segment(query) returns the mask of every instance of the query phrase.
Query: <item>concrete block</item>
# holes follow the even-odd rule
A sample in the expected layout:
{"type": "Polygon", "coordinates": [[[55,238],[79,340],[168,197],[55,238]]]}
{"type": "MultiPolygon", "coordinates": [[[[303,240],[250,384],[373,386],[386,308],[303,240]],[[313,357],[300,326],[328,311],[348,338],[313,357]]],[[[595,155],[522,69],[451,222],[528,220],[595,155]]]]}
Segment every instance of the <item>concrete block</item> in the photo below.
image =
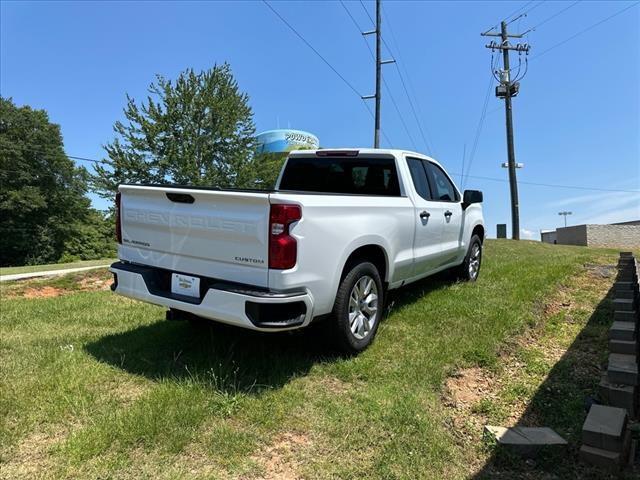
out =
{"type": "Polygon", "coordinates": [[[619,291],[615,291],[615,298],[618,299],[632,299],[632,300],[636,298],[637,292],[633,290],[623,290],[619,291]]]}
{"type": "Polygon", "coordinates": [[[582,432],[582,440],[583,444],[593,447],[614,452],[621,452],[623,448],[625,433],[628,417],[627,411],[624,409],[610,406],[596,405],[592,405],[583,425],[582,432]]]}
{"type": "Polygon", "coordinates": [[[637,340],[631,340],[633,341],[625,340],[614,340],[609,340],[609,352],[630,355],[639,355],[640,351],[638,348],[639,344],[637,340]]]}
{"type": "Polygon", "coordinates": [[[616,292],[621,291],[637,291],[639,285],[635,282],[629,281],[619,281],[614,283],[614,287],[616,292]]]}
{"type": "Polygon", "coordinates": [[[546,427],[503,427],[486,425],[484,429],[484,434],[489,437],[496,440],[497,444],[521,455],[528,456],[534,455],[542,449],[564,449],[567,445],[567,441],[550,428],[546,427]]]}
{"type": "Polygon", "coordinates": [[[637,282],[638,280],[637,272],[634,268],[634,270],[629,269],[625,269],[620,271],[619,271],[616,277],[616,281],[624,281],[637,282]]]}
{"type": "Polygon", "coordinates": [[[613,300],[614,310],[617,311],[635,311],[635,303],[636,305],[635,299],[621,298],[616,298],[613,300]]]}
{"type": "Polygon", "coordinates": [[[636,339],[637,327],[636,323],[631,321],[614,321],[611,326],[609,330],[609,340],[620,340],[633,341],[636,339]]]}
{"type": "Polygon", "coordinates": [[[639,384],[638,368],[637,357],[634,355],[628,355],[613,353],[609,354],[609,360],[607,372],[609,381],[616,384],[632,385],[635,386],[639,384]]]}
{"type": "Polygon", "coordinates": [[[638,315],[637,311],[614,311],[614,322],[628,322],[637,323],[639,319],[638,315]]]}
{"type": "Polygon", "coordinates": [[[604,403],[611,406],[625,409],[630,417],[636,418],[638,411],[638,398],[639,387],[626,385],[619,385],[610,382],[606,373],[601,374],[601,380],[599,386],[599,399],[604,403]]]}
{"type": "Polygon", "coordinates": [[[605,450],[596,448],[586,445],[582,445],[579,451],[579,458],[584,462],[589,464],[611,472],[617,472],[621,469],[622,457],[620,452],[612,452],[605,450]]]}

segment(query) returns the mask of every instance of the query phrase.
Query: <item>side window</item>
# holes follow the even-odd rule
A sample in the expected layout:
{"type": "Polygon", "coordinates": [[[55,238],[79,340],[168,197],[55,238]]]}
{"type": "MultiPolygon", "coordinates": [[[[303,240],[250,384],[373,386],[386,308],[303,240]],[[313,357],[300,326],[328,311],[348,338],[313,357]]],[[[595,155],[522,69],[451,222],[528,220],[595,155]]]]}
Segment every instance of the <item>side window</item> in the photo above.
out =
{"type": "Polygon", "coordinates": [[[417,192],[420,196],[426,200],[431,200],[431,195],[429,186],[425,170],[423,166],[422,161],[414,158],[408,158],[407,162],[415,188],[417,192]]]}
{"type": "Polygon", "coordinates": [[[434,200],[454,202],[460,200],[455,188],[442,169],[433,163],[425,161],[425,166],[429,173],[431,186],[434,191],[434,195],[433,196],[434,200]]]}

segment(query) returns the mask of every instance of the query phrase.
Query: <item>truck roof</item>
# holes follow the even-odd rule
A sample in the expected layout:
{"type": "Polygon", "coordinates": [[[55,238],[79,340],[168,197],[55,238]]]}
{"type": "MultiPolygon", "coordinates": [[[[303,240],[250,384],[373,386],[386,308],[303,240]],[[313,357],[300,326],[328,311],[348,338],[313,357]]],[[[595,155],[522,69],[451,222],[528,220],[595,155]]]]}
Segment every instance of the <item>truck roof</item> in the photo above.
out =
{"type": "Polygon", "coordinates": [[[317,155],[319,152],[327,154],[330,152],[336,152],[337,155],[340,152],[357,152],[357,155],[391,155],[396,156],[408,155],[431,160],[438,164],[440,163],[432,157],[418,152],[400,149],[390,149],[362,147],[341,147],[339,148],[327,148],[311,150],[294,150],[289,152],[289,156],[308,156],[317,155]]]}

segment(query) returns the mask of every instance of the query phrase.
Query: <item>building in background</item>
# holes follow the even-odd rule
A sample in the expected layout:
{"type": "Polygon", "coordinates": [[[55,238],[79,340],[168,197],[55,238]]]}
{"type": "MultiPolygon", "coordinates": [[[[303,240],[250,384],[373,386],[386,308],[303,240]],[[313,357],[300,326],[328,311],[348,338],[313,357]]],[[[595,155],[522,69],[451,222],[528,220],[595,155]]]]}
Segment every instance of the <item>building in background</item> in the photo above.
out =
{"type": "Polygon", "coordinates": [[[258,153],[284,153],[299,149],[315,149],[319,148],[319,139],[315,135],[303,131],[287,129],[279,129],[275,130],[271,130],[260,133],[256,137],[258,145],[258,153]]]}
{"type": "Polygon", "coordinates": [[[556,230],[541,230],[540,233],[541,237],[541,241],[545,243],[556,244],[557,242],[557,234],[556,230]]]}
{"type": "Polygon", "coordinates": [[[565,227],[554,230],[549,230],[541,231],[541,241],[549,243],[555,243],[563,245],[571,245],[605,247],[622,248],[640,248],[640,220],[610,224],[601,225],[597,224],[587,224],[565,227]]]}

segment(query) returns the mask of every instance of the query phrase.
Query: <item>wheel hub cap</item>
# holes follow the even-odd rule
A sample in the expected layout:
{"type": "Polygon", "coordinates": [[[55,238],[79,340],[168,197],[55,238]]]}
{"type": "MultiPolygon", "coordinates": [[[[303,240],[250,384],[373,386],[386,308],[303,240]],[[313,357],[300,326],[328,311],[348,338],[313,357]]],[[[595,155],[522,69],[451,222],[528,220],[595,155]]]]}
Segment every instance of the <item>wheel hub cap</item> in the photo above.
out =
{"type": "Polygon", "coordinates": [[[474,280],[477,276],[479,271],[481,258],[481,248],[476,242],[472,247],[470,256],[469,261],[469,276],[474,280]]]}
{"type": "Polygon", "coordinates": [[[354,337],[359,340],[364,339],[372,330],[378,317],[378,292],[376,282],[369,276],[362,276],[355,284],[350,294],[349,303],[349,317],[350,329],[354,337]]]}

